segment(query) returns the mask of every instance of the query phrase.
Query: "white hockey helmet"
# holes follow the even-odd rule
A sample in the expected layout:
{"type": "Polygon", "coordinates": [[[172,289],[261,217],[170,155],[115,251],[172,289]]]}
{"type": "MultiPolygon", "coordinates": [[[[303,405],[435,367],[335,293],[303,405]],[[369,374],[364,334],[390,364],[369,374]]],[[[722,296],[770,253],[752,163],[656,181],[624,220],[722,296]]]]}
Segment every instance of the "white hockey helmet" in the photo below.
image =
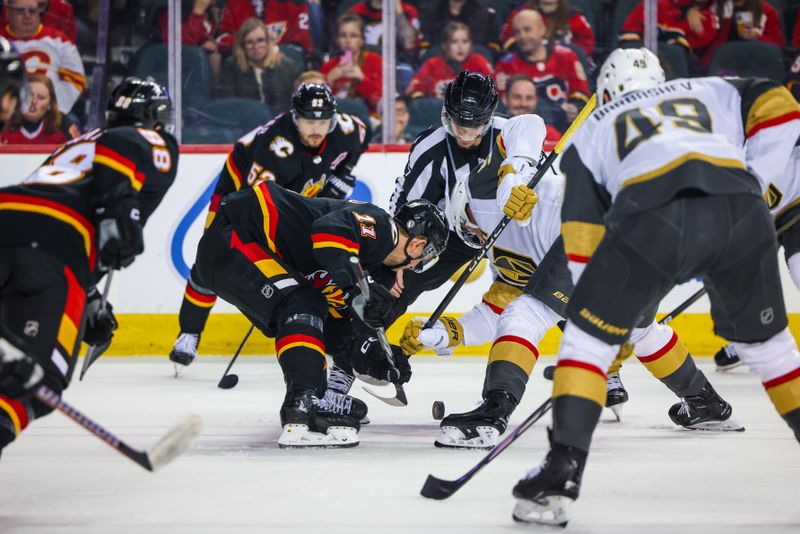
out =
{"type": "Polygon", "coordinates": [[[651,88],[665,81],[665,74],[656,55],[646,48],[628,49],[617,48],[611,53],[601,67],[597,82],[597,91],[598,97],[603,104],[615,99],[626,93],[634,90],[651,88]]]}

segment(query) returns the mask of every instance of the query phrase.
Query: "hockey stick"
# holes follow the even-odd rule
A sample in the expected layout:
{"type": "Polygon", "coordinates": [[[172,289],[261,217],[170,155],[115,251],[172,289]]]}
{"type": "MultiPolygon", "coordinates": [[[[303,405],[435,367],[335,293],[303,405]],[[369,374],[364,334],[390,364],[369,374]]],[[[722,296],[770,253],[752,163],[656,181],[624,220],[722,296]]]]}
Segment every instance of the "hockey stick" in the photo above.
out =
{"type": "MultiPolygon", "coordinates": [[[[108,342],[97,345],[89,345],[87,349],[79,376],[79,381],[81,381],[91,365],[98,359],[100,358],[110,345],[110,339],[108,342]]],[[[103,292],[101,296],[100,308],[99,311],[102,311],[106,309],[108,295],[110,288],[114,270],[110,270],[107,274],[103,292]]]]}
{"type": "MultiPolygon", "coordinates": [[[[407,406],[408,401],[402,384],[393,383],[396,393],[394,398],[380,396],[370,388],[363,386],[362,387],[367,393],[390,405],[400,407],[407,406]]],[[[352,256],[350,260],[356,272],[358,285],[365,304],[369,300],[370,292],[366,274],[360,264],[358,257],[352,256]]],[[[399,376],[389,342],[385,332],[384,328],[379,328],[375,331],[386,356],[387,362],[393,371],[399,376]]]]}
{"type": "Polygon", "coordinates": [[[255,325],[251,324],[247,332],[236,351],[232,359],[229,363],[223,375],[218,383],[218,388],[225,389],[231,389],[237,385],[239,380],[238,375],[234,374],[229,372],[244,346],[252,333],[255,325]]]}
{"type": "MultiPolygon", "coordinates": [[[[423,328],[432,328],[450,303],[469,277],[477,267],[481,260],[486,257],[490,249],[512,219],[505,215],[495,228],[487,237],[481,249],[464,270],[461,275],[425,324],[423,328]]],[[[527,187],[533,189],[551,167],[569,139],[596,107],[596,95],[593,95],[554,148],[529,181],[527,187]]]]}
{"type": "Polygon", "coordinates": [[[488,464],[543,416],[548,412],[552,405],[552,398],[548,398],[512,432],[501,441],[483,458],[467,472],[456,480],[443,480],[432,475],[428,476],[420,492],[423,497],[438,500],[444,500],[451,496],[472,478],[479,471],[488,464]]]}
{"type": "Polygon", "coordinates": [[[35,393],[36,398],[53,409],[59,411],[119,452],[145,469],[152,472],[162,467],[184,452],[199,434],[202,428],[202,421],[199,416],[193,415],[188,417],[165,434],[162,438],[146,451],[140,451],[133,448],[106,429],[67,403],[56,393],[45,386],[40,386],[35,393]]]}

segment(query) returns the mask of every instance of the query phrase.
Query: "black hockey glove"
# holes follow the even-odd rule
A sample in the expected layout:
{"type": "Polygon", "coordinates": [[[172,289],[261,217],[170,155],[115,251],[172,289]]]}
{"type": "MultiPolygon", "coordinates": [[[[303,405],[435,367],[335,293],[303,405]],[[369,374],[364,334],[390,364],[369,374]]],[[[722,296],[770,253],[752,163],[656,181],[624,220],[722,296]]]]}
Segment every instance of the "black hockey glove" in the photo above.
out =
{"type": "Polygon", "coordinates": [[[390,365],[384,350],[376,336],[361,339],[354,344],[352,352],[352,362],[354,370],[361,374],[365,374],[373,378],[398,384],[408,383],[412,375],[409,359],[397,345],[390,345],[396,370],[390,365]]]}
{"type": "Polygon", "coordinates": [[[356,315],[365,325],[374,330],[375,329],[387,327],[391,319],[393,306],[395,299],[388,290],[380,284],[375,282],[368,278],[369,292],[369,297],[364,304],[359,286],[355,286],[349,293],[348,303],[353,309],[356,315]]]}
{"type": "Polygon", "coordinates": [[[344,199],[350,196],[353,192],[355,186],[356,178],[351,175],[344,175],[340,176],[332,175],[327,178],[323,187],[318,196],[335,199],[344,199]]]}
{"type": "Polygon", "coordinates": [[[0,394],[12,399],[21,399],[33,393],[41,383],[44,377],[44,372],[41,366],[31,357],[10,344],[7,340],[0,338],[0,394]]]}
{"type": "Polygon", "coordinates": [[[110,302],[106,301],[105,308],[101,308],[101,304],[102,296],[94,285],[89,291],[87,295],[86,313],[87,319],[83,339],[85,343],[96,346],[106,345],[110,344],[114,332],[118,327],[118,323],[113,312],[113,307],[110,302]]]}
{"type": "Polygon", "coordinates": [[[99,261],[103,267],[116,270],[129,266],[138,254],[142,253],[144,249],[143,234],[138,203],[135,199],[130,198],[122,201],[110,208],[99,213],[98,237],[99,261]]]}

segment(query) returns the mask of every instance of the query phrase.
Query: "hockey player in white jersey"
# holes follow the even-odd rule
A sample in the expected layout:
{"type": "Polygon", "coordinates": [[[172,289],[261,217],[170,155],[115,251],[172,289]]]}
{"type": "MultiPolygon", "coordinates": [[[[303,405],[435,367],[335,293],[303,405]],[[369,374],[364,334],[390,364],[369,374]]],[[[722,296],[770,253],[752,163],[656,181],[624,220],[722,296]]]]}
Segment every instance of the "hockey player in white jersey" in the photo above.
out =
{"type": "MultiPolygon", "coordinates": [[[[781,234],[777,236],[779,244],[784,247],[784,257],[791,277],[796,289],[800,290],[800,220],[796,219],[800,216],[800,145],[795,145],[788,165],[784,172],[778,174],[775,181],[768,184],[763,196],[775,220],[776,229],[786,228],[781,234]]],[[[725,371],[738,367],[743,363],[733,344],[726,344],[715,354],[714,359],[718,370],[725,371]]]]}
{"type": "MultiPolygon", "coordinates": [[[[708,78],[665,80],[657,58],[646,49],[617,49],[605,61],[598,80],[598,97],[605,104],[594,111],[566,146],[559,168],[567,179],[562,212],[562,233],[571,271],[576,284],[567,307],[567,323],[560,346],[553,387],[553,424],[550,434],[551,448],[543,462],[519,481],[512,492],[518,500],[512,516],[519,521],[566,526],[572,502],[577,498],[592,436],[605,398],[605,371],[638,322],[656,308],[660,299],[678,283],[701,276],[708,291],[716,334],[734,342],[738,353],[761,380],[774,406],[800,441],[800,354],[790,333],[779,279],[776,241],[772,218],[761,196],[762,183],[770,183],[784,170],[800,130],[800,109],[788,90],[769,80],[708,78]]],[[[708,408],[706,391],[685,404],[688,417],[708,408]]]]}
{"type": "MultiPolygon", "coordinates": [[[[525,185],[545,157],[542,151],[545,129],[543,120],[534,114],[514,117],[504,124],[500,135],[506,152],[500,167],[499,180],[484,179],[474,173],[458,175],[455,186],[448,192],[448,216],[461,240],[474,247],[482,247],[482,237],[493,230],[504,214],[515,219],[500,235],[488,254],[496,279],[482,301],[460,318],[444,317],[431,328],[423,329],[421,317],[408,323],[400,343],[405,352],[412,353],[424,347],[440,350],[457,345],[477,345],[492,342],[483,389],[483,404],[469,412],[449,415],[442,420],[436,446],[452,448],[492,448],[505,430],[509,417],[521,399],[538,356],[538,345],[547,331],[563,320],[572,285],[560,232],[564,179],[551,168],[532,191],[525,185]]],[[[705,390],[713,393],[713,408],[691,420],[678,415],[684,403],[677,403],[670,410],[670,417],[678,425],[709,430],[744,430],[732,417],[730,405],[717,395],[702,372],[696,367],[686,348],[671,327],[655,323],[653,316],[647,316],[631,335],[640,359],[649,370],[679,397],[691,398],[705,390]]],[[[619,372],[620,360],[612,372],[619,372]]]]}

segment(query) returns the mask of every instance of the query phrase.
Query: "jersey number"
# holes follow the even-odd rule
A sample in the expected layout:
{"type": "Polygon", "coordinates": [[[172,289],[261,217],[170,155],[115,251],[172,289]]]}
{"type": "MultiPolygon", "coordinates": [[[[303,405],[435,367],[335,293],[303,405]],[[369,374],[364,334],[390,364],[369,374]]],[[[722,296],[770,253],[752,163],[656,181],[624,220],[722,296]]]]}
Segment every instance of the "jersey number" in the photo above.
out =
{"type": "MultiPolygon", "coordinates": [[[[615,121],[615,128],[618,157],[621,161],[642,142],[656,134],[660,133],[661,122],[654,123],[652,119],[637,108],[621,113],[615,121]]],[[[703,133],[710,133],[712,129],[711,118],[707,108],[703,103],[694,98],[680,98],[663,101],[658,106],[658,112],[664,117],[674,118],[672,125],[676,127],[703,133]]]]}

